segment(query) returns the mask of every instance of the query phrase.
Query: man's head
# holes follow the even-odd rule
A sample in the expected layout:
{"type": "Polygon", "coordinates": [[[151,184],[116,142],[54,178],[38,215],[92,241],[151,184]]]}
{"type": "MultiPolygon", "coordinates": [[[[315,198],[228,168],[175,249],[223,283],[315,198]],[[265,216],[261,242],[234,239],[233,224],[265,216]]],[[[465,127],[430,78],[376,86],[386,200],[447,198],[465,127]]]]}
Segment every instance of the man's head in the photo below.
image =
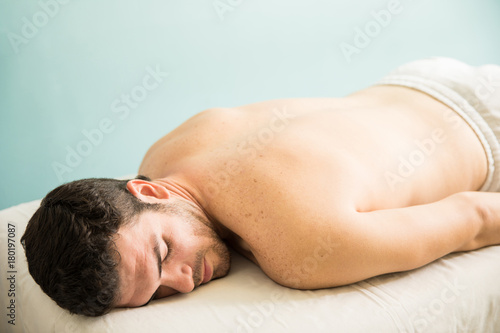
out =
{"type": "Polygon", "coordinates": [[[151,250],[157,246],[161,254],[176,252],[176,247],[185,255],[176,259],[189,259],[195,275],[195,265],[199,265],[198,256],[214,252],[207,247],[219,247],[217,256],[221,257],[218,264],[220,277],[225,275],[229,268],[229,254],[224,244],[191,205],[177,198],[173,198],[166,189],[144,177],[140,176],[136,180],[94,179],[84,179],[65,184],[51,191],[42,201],[40,206],[31,219],[21,240],[25,250],[31,275],[41,287],[57,304],[73,313],[96,316],[109,312],[113,307],[143,305],[134,301],[144,296],[144,282],[150,288],[157,287],[157,296],[165,296],[179,290],[169,286],[169,292],[159,285],[167,285],[167,271],[162,280],[152,281],[152,275],[147,275],[153,269],[158,270],[158,264],[145,260],[145,251],[151,241],[156,241],[151,250]],[[186,248],[180,240],[165,237],[192,235],[186,248]],[[172,250],[167,248],[168,241],[178,245],[172,250]],[[150,280],[136,280],[146,275],[150,280]],[[135,236],[150,237],[145,240],[135,236]]]}
{"type": "Polygon", "coordinates": [[[116,246],[122,258],[118,267],[120,281],[120,296],[116,303],[116,307],[133,307],[145,305],[150,299],[162,298],[179,292],[184,293],[190,292],[196,287],[213,279],[225,276],[229,270],[230,262],[230,256],[226,245],[218,235],[213,224],[208,220],[204,212],[192,202],[171,196],[170,192],[162,185],[154,182],[132,181],[128,183],[129,191],[142,201],[162,204],[164,209],[159,211],[148,211],[140,215],[135,223],[127,225],[120,229],[117,236],[116,246]]]}

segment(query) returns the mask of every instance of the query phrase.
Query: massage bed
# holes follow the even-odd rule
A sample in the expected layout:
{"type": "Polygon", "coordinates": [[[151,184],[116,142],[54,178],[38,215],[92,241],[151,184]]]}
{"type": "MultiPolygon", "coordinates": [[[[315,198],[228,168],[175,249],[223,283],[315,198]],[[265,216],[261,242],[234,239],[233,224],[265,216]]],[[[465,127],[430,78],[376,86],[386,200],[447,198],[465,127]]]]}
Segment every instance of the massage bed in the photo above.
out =
{"type": "Polygon", "coordinates": [[[28,273],[23,249],[19,241],[29,219],[40,204],[40,200],[29,202],[0,211],[1,295],[2,303],[1,332],[62,332],[73,333],[98,332],[308,332],[500,332],[500,246],[494,246],[467,253],[455,253],[413,271],[383,275],[347,286],[313,291],[301,291],[283,287],[270,280],[257,266],[238,254],[232,252],[232,267],[228,276],[205,285],[188,294],[179,294],[163,299],[153,301],[145,307],[130,309],[116,309],[104,316],[95,318],[73,315],[59,307],[49,297],[44,294],[28,273]]]}

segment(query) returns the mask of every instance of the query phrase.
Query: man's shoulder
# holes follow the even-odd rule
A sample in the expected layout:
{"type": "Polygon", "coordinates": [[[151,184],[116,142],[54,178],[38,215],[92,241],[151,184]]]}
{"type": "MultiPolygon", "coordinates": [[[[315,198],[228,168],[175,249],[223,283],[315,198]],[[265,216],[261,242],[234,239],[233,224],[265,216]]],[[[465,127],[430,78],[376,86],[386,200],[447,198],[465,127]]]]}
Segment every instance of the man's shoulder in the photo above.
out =
{"type": "Polygon", "coordinates": [[[206,109],[198,113],[188,120],[187,119],[186,123],[192,123],[208,125],[218,125],[226,123],[229,121],[240,119],[245,116],[245,112],[241,108],[235,107],[215,107],[206,109]]]}

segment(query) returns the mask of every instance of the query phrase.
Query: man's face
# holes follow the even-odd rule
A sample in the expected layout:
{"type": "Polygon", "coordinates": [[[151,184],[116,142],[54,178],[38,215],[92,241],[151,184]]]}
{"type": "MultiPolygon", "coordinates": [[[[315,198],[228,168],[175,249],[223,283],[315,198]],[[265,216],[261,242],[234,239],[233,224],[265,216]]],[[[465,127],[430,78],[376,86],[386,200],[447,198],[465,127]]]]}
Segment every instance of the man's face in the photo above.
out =
{"type": "Polygon", "coordinates": [[[147,211],[141,214],[136,222],[122,227],[118,231],[115,243],[120,254],[120,261],[118,267],[120,282],[119,290],[120,294],[117,307],[131,307],[142,306],[152,299],[162,298],[179,292],[184,293],[190,292],[196,287],[213,279],[225,276],[229,272],[230,262],[230,255],[227,247],[214,230],[209,227],[203,217],[186,208],[181,214],[175,213],[147,211]]]}

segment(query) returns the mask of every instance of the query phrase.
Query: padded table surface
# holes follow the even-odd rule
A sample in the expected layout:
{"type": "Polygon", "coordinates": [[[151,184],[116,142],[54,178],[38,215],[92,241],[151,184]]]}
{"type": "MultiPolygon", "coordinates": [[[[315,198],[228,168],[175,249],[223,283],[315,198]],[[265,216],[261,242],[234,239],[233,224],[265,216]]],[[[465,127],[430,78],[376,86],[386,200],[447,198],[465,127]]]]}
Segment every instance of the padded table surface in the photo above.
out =
{"type": "Polygon", "coordinates": [[[322,332],[500,332],[500,246],[493,246],[472,252],[452,254],[417,270],[380,276],[347,286],[313,291],[299,291],[280,286],[273,282],[255,265],[240,255],[233,253],[231,271],[227,277],[213,281],[188,294],[180,294],[151,302],[148,306],[134,309],[116,309],[104,317],[90,318],[70,314],[56,305],[49,297],[44,294],[28,273],[24,252],[19,242],[27,222],[39,205],[39,200],[0,210],[1,288],[3,332],[64,332],[73,333],[98,332],[322,332]],[[15,325],[9,324],[9,305],[15,300],[15,325]],[[15,248],[8,259],[8,237],[15,240],[15,248]],[[14,266],[8,267],[9,260],[14,258],[14,266]],[[14,290],[16,297],[11,297],[9,290],[14,290]],[[16,232],[9,234],[8,226],[16,232]]]}

